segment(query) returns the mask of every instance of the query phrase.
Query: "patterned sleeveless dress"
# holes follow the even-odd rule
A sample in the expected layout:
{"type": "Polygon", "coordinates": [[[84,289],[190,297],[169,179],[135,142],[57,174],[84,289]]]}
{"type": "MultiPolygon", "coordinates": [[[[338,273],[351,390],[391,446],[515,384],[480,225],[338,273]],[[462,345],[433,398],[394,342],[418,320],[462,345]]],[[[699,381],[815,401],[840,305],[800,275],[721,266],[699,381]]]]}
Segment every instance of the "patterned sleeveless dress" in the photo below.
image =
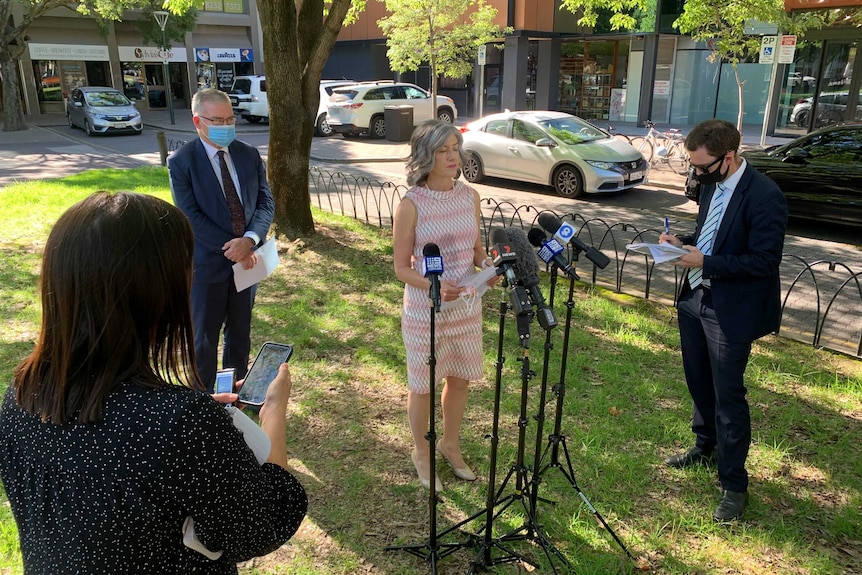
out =
{"type": "MultiPolygon", "coordinates": [[[[424,246],[431,241],[439,246],[444,266],[441,278],[456,284],[465,276],[475,273],[473,250],[478,232],[476,222],[473,189],[456,180],[453,190],[439,191],[417,186],[410,189],[404,196],[416,205],[417,217],[413,250],[414,268],[421,271],[424,246]]],[[[461,305],[443,310],[435,315],[435,387],[447,376],[470,380],[480,379],[483,375],[481,306],[479,301],[472,305],[461,305]]],[[[402,315],[402,334],[407,355],[408,385],[410,391],[421,394],[430,392],[430,370],[427,361],[430,351],[430,307],[428,290],[405,285],[402,315]]]]}

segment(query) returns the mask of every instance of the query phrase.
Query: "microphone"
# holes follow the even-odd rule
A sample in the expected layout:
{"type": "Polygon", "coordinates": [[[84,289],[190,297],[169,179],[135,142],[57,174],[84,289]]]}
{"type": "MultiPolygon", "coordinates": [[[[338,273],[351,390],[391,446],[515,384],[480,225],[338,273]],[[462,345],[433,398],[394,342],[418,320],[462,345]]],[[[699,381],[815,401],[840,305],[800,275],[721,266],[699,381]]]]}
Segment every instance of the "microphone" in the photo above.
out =
{"type": "Polygon", "coordinates": [[[530,299],[536,307],[540,326],[547,331],[555,327],[558,323],[550,307],[546,303],[539,287],[539,267],[533,250],[524,232],[520,228],[508,227],[505,231],[510,243],[518,256],[515,266],[516,274],[520,277],[522,285],[528,290],[530,299]]]}
{"type": "Polygon", "coordinates": [[[576,252],[584,251],[585,255],[599,268],[603,269],[609,264],[610,259],[600,251],[591,246],[587,246],[585,243],[575,236],[576,228],[567,222],[563,222],[557,217],[552,214],[546,212],[538,216],[538,221],[542,228],[550,233],[554,234],[554,239],[564,246],[571,242],[577,248],[576,252]]]}
{"type": "Polygon", "coordinates": [[[504,229],[496,228],[491,230],[490,239],[492,245],[491,252],[493,263],[496,268],[497,275],[503,274],[509,286],[509,293],[513,311],[517,314],[529,312],[530,308],[527,296],[523,289],[517,285],[517,280],[513,266],[519,257],[509,244],[508,237],[504,229]]]}
{"type": "Polygon", "coordinates": [[[440,313],[441,301],[440,276],[444,270],[443,262],[438,244],[432,243],[427,243],[423,248],[423,268],[422,272],[424,277],[428,278],[430,282],[429,297],[436,313],[440,313]]]}
{"type": "Polygon", "coordinates": [[[537,228],[531,228],[528,233],[528,240],[534,246],[540,248],[537,254],[541,260],[547,264],[552,264],[577,281],[579,278],[575,271],[561,254],[566,249],[559,241],[553,238],[548,240],[545,232],[537,228]]]}

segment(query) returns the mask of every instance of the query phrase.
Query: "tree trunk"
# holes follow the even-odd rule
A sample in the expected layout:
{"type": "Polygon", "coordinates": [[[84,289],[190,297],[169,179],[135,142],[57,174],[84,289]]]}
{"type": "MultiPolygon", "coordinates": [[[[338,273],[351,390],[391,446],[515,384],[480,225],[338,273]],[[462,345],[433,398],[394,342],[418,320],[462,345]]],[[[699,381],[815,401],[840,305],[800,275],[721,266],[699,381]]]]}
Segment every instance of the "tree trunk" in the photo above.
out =
{"type": "Polygon", "coordinates": [[[21,103],[16,59],[12,56],[8,50],[4,49],[0,51],[0,76],[2,76],[3,88],[3,131],[20,131],[28,129],[24,119],[23,109],[21,103]]]}
{"type": "Polygon", "coordinates": [[[333,0],[324,21],[324,0],[304,0],[298,10],[295,1],[275,0],[259,0],[258,5],[263,34],[263,44],[266,57],[265,66],[269,96],[270,132],[268,163],[268,177],[275,201],[274,233],[293,238],[314,233],[314,223],[311,212],[308,171],[311,145],[319,100],[319,84],[323,68],[334,44],[352,0],[333,0]]]}
{"type": "Polygon", "coordinates": [[[744,113],[744,87],[745,81],[741,81],[737,65],[733,63],[733,68],[738,89],[738,93],[739,105],[737,123],[737,128],[741,134],[742,130],[744,113]]]}

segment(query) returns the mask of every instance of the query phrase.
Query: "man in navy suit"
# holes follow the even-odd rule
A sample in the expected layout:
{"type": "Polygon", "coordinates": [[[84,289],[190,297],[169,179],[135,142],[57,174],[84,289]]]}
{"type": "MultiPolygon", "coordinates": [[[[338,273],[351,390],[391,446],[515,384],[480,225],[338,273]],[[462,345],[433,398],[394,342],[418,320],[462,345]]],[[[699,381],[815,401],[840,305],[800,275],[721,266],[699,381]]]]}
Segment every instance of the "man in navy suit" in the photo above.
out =
{"type": "Polygon", "coordinates": [[[678,302],[680,336],[685,377],[693,402],[692,430],[696,436],[694,448],[664,460],[670,467],[681,468],[717,461],[722,497],[713,515],[716,521],[729,521],[741,517],[748,502],[748,476],[745,465],[751,440],[750,414],[743,377],[753,341],[778,329],[780,321],[780,296],[779,273],[787,220],[787,206],[783,194],[773,181],[756,171],[737,155],[741,136],[734,125],[722,120],[711,119],[698,124],[685,139],[695,177],[703,187],[695,234],[676,236],[662,233],[659,240],[687,248],[690,252],[678,259],[677,265],[687,268],[678,302]]]}
{"type": "Polygon", "coordinates": [[[274,214],[274,202],[266,177],[265,167],[256,148],[235,140],[235,118],[228,95],[210,87],[197,92],[192,99],[193,121],[199,136],[171,155],[167,163],[174,202],[189,218],[194,232],[194,270],[190,300],[194,331],[194,345],[198,372],[204,385],[212,393],[217,369],[220,332],[224,332],[223,367],[234,367],[237,380],[244,378],[248,368],[252,311],[257,285],[237,293],[232,266],[239,262],[247,270],[256,263],[255,249],[266,239],[274,214]]]}

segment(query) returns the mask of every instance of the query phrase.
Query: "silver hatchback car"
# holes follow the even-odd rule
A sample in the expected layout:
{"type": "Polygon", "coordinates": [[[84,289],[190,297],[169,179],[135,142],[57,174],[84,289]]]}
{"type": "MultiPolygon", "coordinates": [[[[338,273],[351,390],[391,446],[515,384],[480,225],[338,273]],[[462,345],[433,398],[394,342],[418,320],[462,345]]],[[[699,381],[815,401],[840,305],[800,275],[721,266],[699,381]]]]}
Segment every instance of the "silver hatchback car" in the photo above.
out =
{"type": "Polygon", "coordinates": [[[143,126],[141,114],[134,105],[121,91],[107,87],[82,87],[74,89],[67,103],[66,111],[70,128],[81,127],[90,137],[97,134],[120,133],[141,134],[143,126]]]}

